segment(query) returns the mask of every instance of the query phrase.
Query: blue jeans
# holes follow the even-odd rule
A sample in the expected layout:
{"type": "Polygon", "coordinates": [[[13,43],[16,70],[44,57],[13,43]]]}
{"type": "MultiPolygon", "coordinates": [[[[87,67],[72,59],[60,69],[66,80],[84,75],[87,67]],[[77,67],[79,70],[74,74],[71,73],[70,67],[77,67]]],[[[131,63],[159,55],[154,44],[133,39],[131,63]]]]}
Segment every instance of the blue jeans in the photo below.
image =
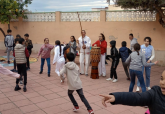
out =
{"type": "MultiPolygon", "coordinates": [[[[144,73],[144,68],[145,68],[145,72],[146,80],[146,87],[150,87],[150,77],[151,67],[145,67],[143,65],[142,69],[142,73],[144,73]]],[[[137,81],[137,86],[140,87],[140,83],[141,82],[137,81]]],[[[149,59],[146,59],[147,62],[149,59]]]]}
{"type": "MultiPolygon", "coordinates": [[[[50,63],[50,58],[46,58],[48,69],[48,74],[50,74],[50,70],[51,66],[50,63]]],[[[40,71],[42,72],[43,71],[43,67],[45,62],[45,59],[43,58],[41,58],[41,67],[40,71]]]]}
{"type": "Polygon", "coordinates": [[[142,71],[138,71],[130,69],[129,68],[131,79],[131,84],[130,82],[129,92],[133,92],[133,90],[135,83],[135,81],[136,75],[137,77],[140,82],[141,88],[142,88],[142,92],[145,92],[146,90],[146,89],[145,85],[142,71]]]}

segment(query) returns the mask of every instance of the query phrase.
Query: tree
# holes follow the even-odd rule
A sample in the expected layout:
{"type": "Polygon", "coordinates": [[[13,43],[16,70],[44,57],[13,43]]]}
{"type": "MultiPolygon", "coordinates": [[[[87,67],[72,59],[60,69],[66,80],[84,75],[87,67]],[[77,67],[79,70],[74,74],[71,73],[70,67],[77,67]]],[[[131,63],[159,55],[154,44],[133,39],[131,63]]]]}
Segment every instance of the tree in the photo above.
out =
{"type": "Polygon", "coordinates": [[[114,0],[112,1],[116,4],[115,5],[121,6],[121,8],[128,9],[138,9],[144,11],[148,11],[148,10],[152,12],[155,11],[159,14],[159,21],[161,25],[165,28],[165,9],[163,9],[165,6],[165,0],[114,0]]]}
{"type": "MultiPolygon", "coordinates": [[[[26,18],[28,17],[24,14],[24,10],[27,10],[24,8],[29,6],[27,5],[32,3],[32,0],[0,0],[0,23],[3,24],[7,23],[8,25],[8,29],[10,29],[10,23],[11,19],[18,19],[20,17],[26,18]]],[[[0,30],[3,34],[5,37],[5,34],[3,30],[2,29],[1,27],[0,30]]]]}

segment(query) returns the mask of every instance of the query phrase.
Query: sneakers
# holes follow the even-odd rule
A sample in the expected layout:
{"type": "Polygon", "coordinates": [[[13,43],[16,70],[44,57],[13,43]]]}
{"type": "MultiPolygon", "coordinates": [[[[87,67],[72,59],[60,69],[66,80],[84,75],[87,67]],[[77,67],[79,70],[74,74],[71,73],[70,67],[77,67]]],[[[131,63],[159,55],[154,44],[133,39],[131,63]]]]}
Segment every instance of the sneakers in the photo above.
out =
{"type": "Polygon", "coordinates": [[[136,92],[139,92],[140,90],[141,89],[137,86],[136,92]]]}
{"type": "Polygon", "coordinates": [[[113,78],[109,78],[105,80],[110,81],[113,80],[111,79],[113,78]]]}
{"type": "Polygon", "coordinates": [[[149,90],[151,90],[151,88],[149,87],[146,88],[149,90]]]}
{"type": "Polygon", "coordinates": [[[62,81],[61,79],[61,83],[64,83],[63,79],[62,81]]]}
{"type": "Polygon", "coordinates": [[[79,110],[79,107],[78,106],[74,106],[73,111],[75,112],[79,110]]]}
{"type": "Polygon", "coordinates": [[[40,71],[39,74],[42,74],[43,71],[40,71]]]}
{"type": "Polygon", "coordinates": [[[101,75],[104,77],[106,77],[106,74],[101,75]]]}
{"type": "Polygon", "coordinates": [[[114,83],[118,81],[119,80],[115,79],[112,81],[114,83]]]}
{"type": "Polygon", "coordinates": [[[25,69],[28,71],[31,69],[29,68],[25,69]]]}
{"type": "Polygon", "coordinates": [[[21,90],[21,89],[18,84],[17,86],[16,84],[15,91],[21,90]]]}
{"type": "Polygon", "coordinates": [[[10,70],[13,72],[19,72],[15,69],[10,70]]]}
{"type": "Polygon", "coordinates": [[[23,85],[23,81],[20,81],[20,85],[23,85]]]}
{"type": "Polygon", "coordinates": [[[48,77],[50,77],[50,74],[48,74],[48,77]]]}
{"type": "Polygon", "coordinates": [[[94,114],[93,110],[88,110],[89,114],[94,114]]]}
{"type": "Polygon", "coordinates": [[[27,91],[26,86],[27,85],[24,85],[23,90],[25,93],[27,91]]]}
{"type": "Polygon", "coordinates": [[[85,74],[80,73],[80,75],[84,75],[85,74]]]}
{"type": "Polygon", "coordinates": [[[99,74],[99,77],[103,76],[101,75],[103,74],[99,74]]]}
{"type": "Polygon", "coordinates": [[[88,76],[88,74],[85,74],[85,76],[88,76]]]}

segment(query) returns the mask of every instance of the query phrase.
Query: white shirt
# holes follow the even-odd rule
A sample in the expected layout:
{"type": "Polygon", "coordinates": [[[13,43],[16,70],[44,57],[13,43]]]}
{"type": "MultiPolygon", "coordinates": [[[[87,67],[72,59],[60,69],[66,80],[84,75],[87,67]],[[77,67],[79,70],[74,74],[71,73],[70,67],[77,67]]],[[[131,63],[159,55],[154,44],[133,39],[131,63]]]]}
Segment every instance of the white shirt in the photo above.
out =
{"type": "Polygon", "coordinates": [[[79,36],[79,40],[78,38],[79,42],[78,46],[80,49],[80,53],[84,53],[85,50],[85,54],[86,53],[90,52],[91,43],[91,39],[87,36],[85,36],[82,40],[82,35],[80,38],[79,36]],[[84,45],[86,45],[86,49],[84,49],[82,48],[83,44],[83,40],[84,41],[84,45]]]}
{"type": "Polygon", "coordinates": [[[53,65],[55,63],[62,58],[63,59],[64,58],[63,51],[64,46],[61,46],[61,57],[60,54],[60,46],[55,46],[54,52],[55,54],[54,53],[53,65]]]}

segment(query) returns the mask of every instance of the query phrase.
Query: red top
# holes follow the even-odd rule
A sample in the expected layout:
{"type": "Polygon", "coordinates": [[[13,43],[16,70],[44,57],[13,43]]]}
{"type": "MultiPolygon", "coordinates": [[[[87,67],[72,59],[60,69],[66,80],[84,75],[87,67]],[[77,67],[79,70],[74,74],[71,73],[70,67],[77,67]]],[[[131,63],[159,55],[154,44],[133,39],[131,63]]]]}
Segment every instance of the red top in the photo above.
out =
{"type": "Polygon", "coordinates": [[[99,40],[97,41],[92,45],[93,47],[96,43],[98,48],[99,46],[101,49],[101,54],[102,54],[106,53],[107,43],[104,39],[102,42],[99,40]]]}
{"type": "MultiPolygon", "coordinates": [[[[25,49],[25,53],[26,57],[29,57],[29,53],[26,47],[25,49]]],[[[13,55],[15,58],[15,52],[14,50],[13,55]]]]}

